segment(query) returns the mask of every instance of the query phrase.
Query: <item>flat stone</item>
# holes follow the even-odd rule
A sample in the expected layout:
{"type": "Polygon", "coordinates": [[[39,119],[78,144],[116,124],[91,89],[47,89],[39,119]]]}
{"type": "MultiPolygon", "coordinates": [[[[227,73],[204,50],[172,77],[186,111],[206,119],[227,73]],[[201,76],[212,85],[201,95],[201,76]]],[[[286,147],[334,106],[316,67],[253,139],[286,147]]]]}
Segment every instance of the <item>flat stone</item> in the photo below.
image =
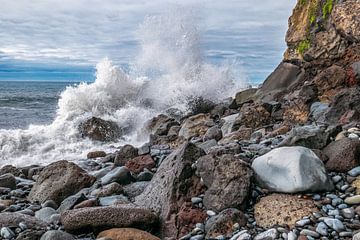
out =
{"type": "Polygon", "coordinates": [[[70,234],[63,231],[55,230],[47,231],[47,232],[41,236],[40,240],[75,240],[75,238],[70,234]]]}
{"type": "Polygon", "coordinates": [[[275,240],[277,238],[278,234],[277,230],[273,228],[271,229],[270,229],[264,232],[257,234],[254,238],[254,240],[275,240]]]}
{"type": "Polygon", "coordinates": [[[131,182],[132,178],[131,174],[128,168],[126,167],[118,167],[112,170],[103,177],[102,176],[101,181],[102,185],[106,185],[112,183],[112,182],[116,182],[120,184],[127,184],[131,182]]]}
{"type": "Polygon", "coordinates": [[[351,205],[360,204],[360,195],[354,195],[356,196],[348,197],[345,199],[345,203],[351,205]]]}
{"type": "Polygon", "coordinates": [[[265,197],[261,198],[259,202],[255,204],[255,208],[254,212],[257,225],[266,228],[276,225],[287,225],[290,227],[294,227],[296,222],[296,226],[303,226],[309,223],[311,220],[299,220],[304,217],[312,214],[312,213],[318,211],[312,200],[298,198],[298,197],[293,195],[279,194],[272,194],[265,197]]]}

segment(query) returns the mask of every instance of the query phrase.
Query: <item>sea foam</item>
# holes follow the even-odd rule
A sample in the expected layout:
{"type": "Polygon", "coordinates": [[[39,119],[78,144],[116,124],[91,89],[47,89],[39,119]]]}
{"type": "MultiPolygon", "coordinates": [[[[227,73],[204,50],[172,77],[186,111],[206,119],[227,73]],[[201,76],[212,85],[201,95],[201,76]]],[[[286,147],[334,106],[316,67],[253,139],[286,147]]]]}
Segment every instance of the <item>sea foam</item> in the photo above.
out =
{"type": "Polygon", "coordinates": [[[242,74],[235,76],[230,65],[216,66],[205,62],[201,49],[201,37],[196,20],[191,10],[181,9],[176,8],[164,14],[146,17],[136,34],[139,44],[139,54],[130,65],[130,69],[126,72],[112,63],[109,59],[104,59],[96,65],[96,80],[92,83],[84,83],[74,86],[69,86],[61,93],[55,119],[50,125],[31,125],[25,130],[0,130],[0,166],[7,164],[19,165],[44,164],[63,159],[76,161],[85,158],[87,152],[95,150],[115,151],[114,148],[125,143],[140,145],[148,140],[140,131],[147,120],[171,108],[186,112],[188,100],[197,97],[202,97],[216,102],[233,95],[235,91],[247,86],[242,74]],[[125,127],[131,131],[123,138],[113,143],[101,143],[82,138],[78,130],[78,124],[92,116],[116,122],[120,127],[125,127]]]}

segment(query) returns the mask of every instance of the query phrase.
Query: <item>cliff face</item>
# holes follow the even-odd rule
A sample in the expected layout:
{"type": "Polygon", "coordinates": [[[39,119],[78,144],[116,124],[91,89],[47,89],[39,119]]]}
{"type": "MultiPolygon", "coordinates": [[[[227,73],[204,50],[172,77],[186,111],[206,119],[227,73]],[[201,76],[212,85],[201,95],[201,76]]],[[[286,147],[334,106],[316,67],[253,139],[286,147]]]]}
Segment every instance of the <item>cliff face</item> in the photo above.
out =
{"type": "MultiPolygon", "coordinates": [[[[281,102],[284,107],[283,119],[290,123],[303,123],[308,122],[311,115],[311,105],[316,102],[332,106],[336,105],[339,94],[348,95],[347,91],[358,92],[357,88],[360,82],[360,0],[299,0],[289,20],[289,28],[285,38],[288,47],[284,54],[284,58],[278,67],[266,80],[256,96],[263,102],[274,100],[281,102]]],[[[355,103],[342,109],[342,115],[335,117],[328,115],[327,122],[338,123],[346,118],[345,123],[351,123],[350,115],[357,120],[360,113],[353,107],[355,103]]]]}

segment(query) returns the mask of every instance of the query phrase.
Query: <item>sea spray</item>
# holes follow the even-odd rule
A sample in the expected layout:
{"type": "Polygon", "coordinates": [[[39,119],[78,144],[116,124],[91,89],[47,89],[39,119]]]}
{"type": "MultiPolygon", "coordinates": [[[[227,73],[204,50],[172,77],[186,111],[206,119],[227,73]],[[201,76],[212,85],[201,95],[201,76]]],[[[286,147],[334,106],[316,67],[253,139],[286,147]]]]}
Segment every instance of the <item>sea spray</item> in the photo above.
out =
{"type": "Polygon", "coordinates": [[[0,130],[0,165],[10,164],[19,165],[44,164],[62,159],[75,160],[85,158],[87,152],[95,150],[115,151],[114,147],[127,143],[139,145],[148,140],[139,131],[148,119],[171,108],[186,112],[189,99],[200,97],[216,102],[233,95],[235,91],[245,87],[246,83],[235,77],[230,66],[215,66],[205,62],[201,53],[201,40],[198,28],[191,12],[181,8],[181,11],[173,10],[165,14],[154,16],[148,16],[137,32],[140,48],[138,56],[131,65],[130,71],[126,72],[111,63],[110,59],[105,59],[96,65],[96,79],[94,83],[84,83],[74,86],[69,86],[61,94],[55,119],[50,125],[31,125],[25,130],[0,130]],[[81,138],[78,128],[79,124],[92,116],[98,117],[116,122],[121,127],[130,129],[128,134],[114,143],[101,143],[81,138]]]}

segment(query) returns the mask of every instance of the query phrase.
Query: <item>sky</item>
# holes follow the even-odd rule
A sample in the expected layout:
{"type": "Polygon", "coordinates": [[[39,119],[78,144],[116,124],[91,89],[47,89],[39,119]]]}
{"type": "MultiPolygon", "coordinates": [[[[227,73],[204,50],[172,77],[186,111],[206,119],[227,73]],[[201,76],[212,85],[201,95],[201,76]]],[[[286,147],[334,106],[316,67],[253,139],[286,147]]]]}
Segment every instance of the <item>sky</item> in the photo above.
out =
{"type": "Polygon", "coordinates": [[[167,0],[35,0],[0,0],[1,11],[0,18],[0,80],[86,80],[90,81],[94,79],[94,65],[106,56],[118,65],[125,66],[134,61],[140,50],[138,40],[139,33],[138,28],[146,16],[161,14],[180,5],[193,10],[196,14],[198,27],[201,34],[201,47],[206,61],[216,64],[236,61],[252,82],[262,82],[266,77],[282,59],[282,55],[286,47],[284,40],[288,19],[297,0],[222,0],[183,0],[179,1],[167,0]]]}

